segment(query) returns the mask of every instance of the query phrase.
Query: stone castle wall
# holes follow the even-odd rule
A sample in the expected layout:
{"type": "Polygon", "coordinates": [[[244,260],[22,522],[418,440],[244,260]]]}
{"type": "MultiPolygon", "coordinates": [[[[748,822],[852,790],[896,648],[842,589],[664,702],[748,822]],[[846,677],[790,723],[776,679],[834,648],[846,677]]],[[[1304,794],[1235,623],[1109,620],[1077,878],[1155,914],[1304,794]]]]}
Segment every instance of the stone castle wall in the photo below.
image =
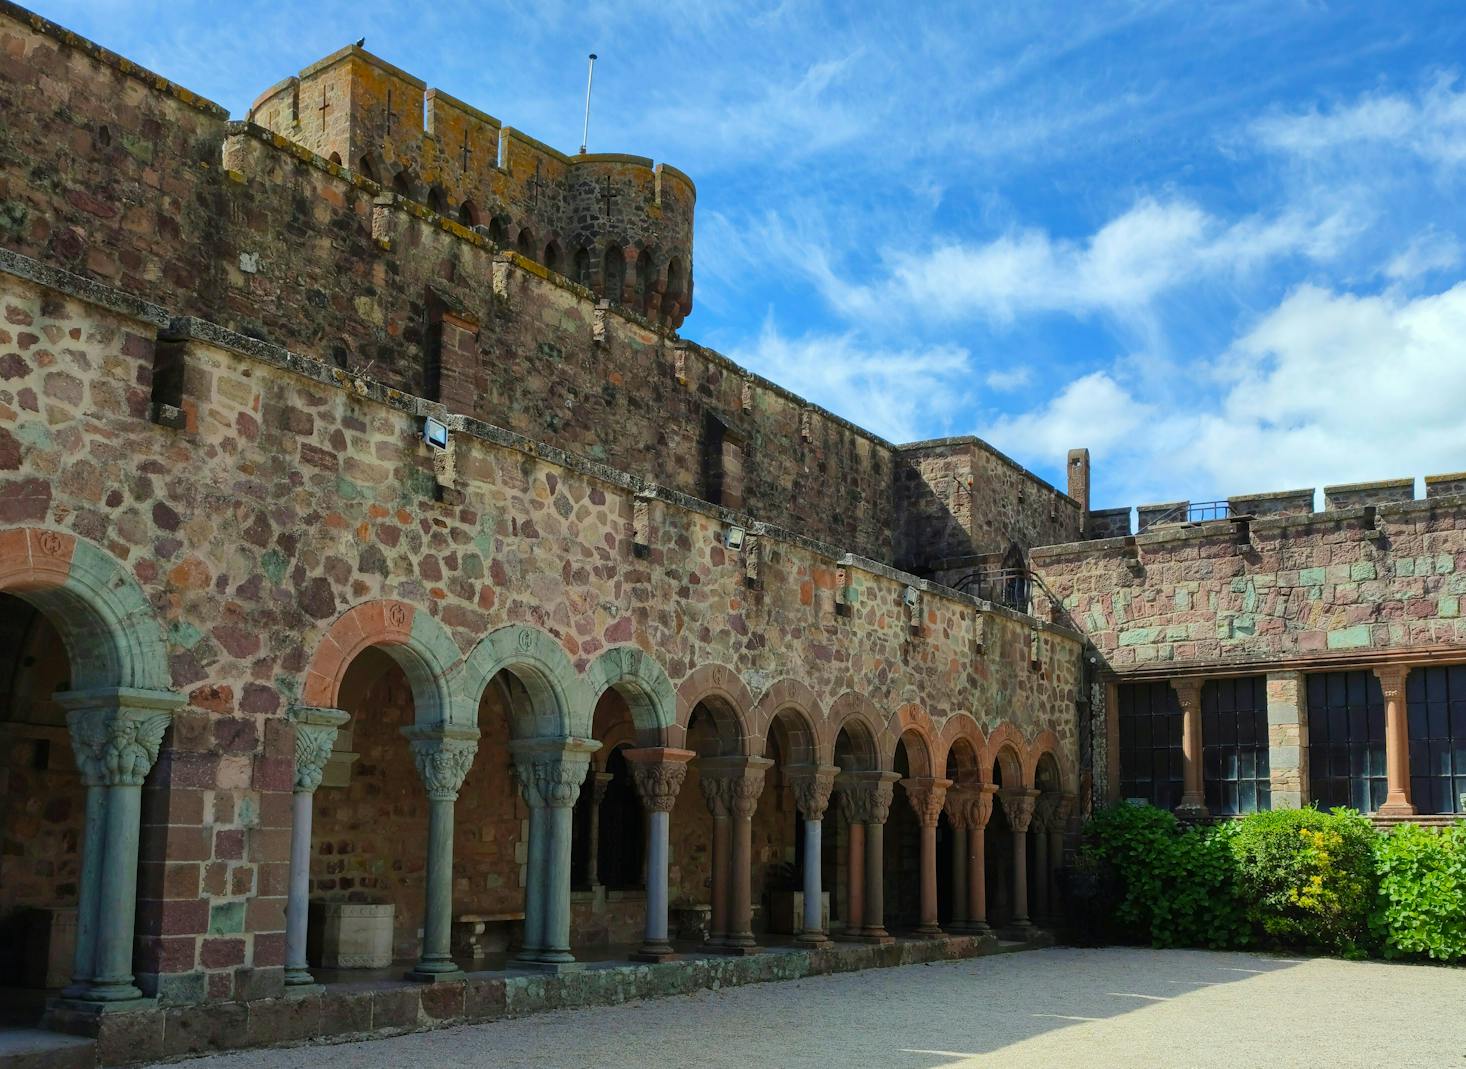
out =
{"type": "Polygon", "coordinates": [[[899,449],[623,308],[598,308],[594,293],[525,259],[513,270],[491,240],[257,126],[229,123],[223,110],[6,2],[0,5],[0,103],[8,118],[0,171],[0,245],[243,333],[300,351],[480,418],[697,497],[707,497],[708,427],[720,427],[743,450],[741,507],[761,518],[883,561],[902,564],[1058,539],[1060,527],[1078,533],[1078,506],[978,444],[957,449],[972,456],[972,513],[959,521],[942,514],[949,506],[899,449]],[[937,546],[898,518],[919,511],[937,546]]]}
{"type": "Polygon", "coordinates": [[[881,719],[885,761],[903,728],[930,738],[931,760],[944,767],[942,731],[1008,738],[1024,751],[1046,732],[1066,768],[1077,766],[1078,638],[1070,632],[973,601],[793,533],[765,526],[481,423],[456,419],[450,472],[418,438],[424,402],[319,362],[244,338],[6,253],[0,344],[0,529],[45,528],[56,550],[114,561],[162,625],[172,686],[184,696],[146,791],[139,924],[139,980],[172,1000],[257,996],[280,976],[294,757],[287,708],[302,695],[304,673],[326,630],[348,607],[392,597],[442,633],[440,656],[450,662],[508,623],[548,636],[578,672],[608,646],[633,645],[655,658],[675,685],[693,687],[714,665],[723,691],[759,696],[797,679],[819,705],[808,714],[825,734],[836,698],[855,699],[881,719]],[[186,418],[173,427],[148,419],[158,370],[180,374],[186,418]],[[733,521],[753,536],[741,554],[723,544],[733,521]]]}

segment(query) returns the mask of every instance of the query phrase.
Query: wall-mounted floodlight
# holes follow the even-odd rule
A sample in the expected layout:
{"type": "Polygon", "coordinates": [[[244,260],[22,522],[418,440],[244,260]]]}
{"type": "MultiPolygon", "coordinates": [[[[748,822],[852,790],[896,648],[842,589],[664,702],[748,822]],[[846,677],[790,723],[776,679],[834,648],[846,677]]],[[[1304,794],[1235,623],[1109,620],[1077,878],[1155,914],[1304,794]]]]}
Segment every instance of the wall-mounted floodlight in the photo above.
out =
{"type": "Polygon", "coordinates": [[[726,547],[732,550],[741,550],[743,546],[745,537],[745,531],[742,527],[736,526],[730,526],[727,530],[725,538],[726,547]]]}
{"type": "Polygon", "coordinates": [[[445,449],[448,443],[449,429],[445,423],[432,417],[425,417],[422,434],[423,440],[428,446],[438,449],[445,449]]]}

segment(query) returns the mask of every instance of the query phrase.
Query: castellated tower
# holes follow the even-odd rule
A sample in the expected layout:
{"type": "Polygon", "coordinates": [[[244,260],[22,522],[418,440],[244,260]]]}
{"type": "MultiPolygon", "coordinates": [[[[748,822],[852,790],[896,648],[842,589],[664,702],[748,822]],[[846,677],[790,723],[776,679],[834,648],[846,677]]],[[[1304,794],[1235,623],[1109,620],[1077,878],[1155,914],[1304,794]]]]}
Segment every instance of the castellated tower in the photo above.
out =
{"type": "Polygon", "coordinates": [[[491,240],[657,322],[677,328],[692,308],[692,242],[695,187],[683,172],[640,156],[603,153],[568,156],[427,84],[357,46],[347,46],[265,91],[250,108],[250,120],[397,193],[478,230],[491,240]]]}

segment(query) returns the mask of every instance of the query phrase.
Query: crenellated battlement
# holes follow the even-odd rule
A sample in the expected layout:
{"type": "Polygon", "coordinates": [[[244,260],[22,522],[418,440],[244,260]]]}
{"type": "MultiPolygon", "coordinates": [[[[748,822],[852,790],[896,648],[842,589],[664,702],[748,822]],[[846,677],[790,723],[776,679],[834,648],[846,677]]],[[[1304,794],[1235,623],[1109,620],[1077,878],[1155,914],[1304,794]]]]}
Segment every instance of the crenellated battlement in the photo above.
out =
{"type": "Polygon", "coordinates": [[[683,172],[641,156],[607,153],[568,155],[435,88],[354,44],[338,51],[268,89],[251,105],[249,120],[359,175],[482,232],[500,247],[511,249],[618,304],[631,307],[656,322],[678,327],[692,308],[692,233],[696,188],[683,172]]]}

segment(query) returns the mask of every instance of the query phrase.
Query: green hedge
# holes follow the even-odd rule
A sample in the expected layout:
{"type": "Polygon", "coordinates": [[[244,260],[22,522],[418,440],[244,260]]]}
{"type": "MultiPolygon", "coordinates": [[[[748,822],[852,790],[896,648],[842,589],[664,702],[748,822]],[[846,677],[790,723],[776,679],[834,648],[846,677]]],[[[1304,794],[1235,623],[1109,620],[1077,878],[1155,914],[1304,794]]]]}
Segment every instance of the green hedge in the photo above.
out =
{"type": "Polygon", "coordinates": [[[1441,961],[1466,961],[1466,820],[1442,832],[1405,824],[1382,834],[1354,810],[1280,810],[1201,827],[1183,827],[1167,810],[1125,804],[1098,810],[1086,825],[1071,884],[1075,903],[1095,936],[1108,941],[1137,941],[1161,947],[1186,946],[1229,948],[1257,945],[1295,948],[1354,956],[1426,957],[1441,961]]]}

